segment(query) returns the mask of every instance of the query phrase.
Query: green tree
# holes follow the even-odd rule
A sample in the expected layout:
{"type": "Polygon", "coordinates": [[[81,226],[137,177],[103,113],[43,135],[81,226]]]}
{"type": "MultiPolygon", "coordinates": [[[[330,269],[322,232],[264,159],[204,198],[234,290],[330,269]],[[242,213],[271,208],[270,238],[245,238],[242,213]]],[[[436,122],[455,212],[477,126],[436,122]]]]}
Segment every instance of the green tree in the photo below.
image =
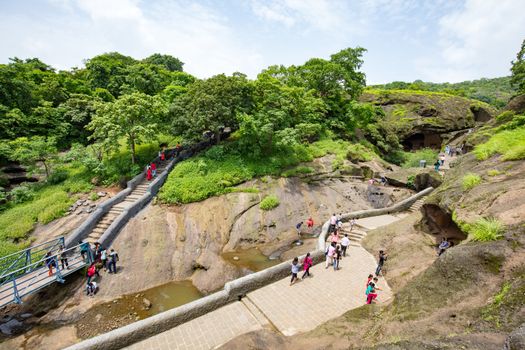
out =
{"type": "Polygon", "coordinates": [[[117,52],[112,52],[96,56],[86,61],[86,78],[93,89],[98,88],[103,88],[108,90],[115,98],[121,94],[121,86],[125,83],[126,73],[126,68],[138,62],[131,57],[123,55],[117,52]]]}
{"type": "Polygon", "coordinates": [[[125,138],[130,150],[132,163],[136,164],[136,156],[135,147],[137,143],[148,140],[154,139],[161,126],[164,122],[164,117],[167,111],[165,104],[162,99],[137,92],[119,97],[114,103],[100,103],[96,104],[96,113],[87,127],[87,129],[93,131],[92,139],[100,140],[106,150],[115,150],[118,146],[118,142],[120,138],[125,138]]]}
{"type": "Polygon", "coordinates": [[[512,62],[511,72],[512,72],[511,82],[514,87],[521,93],[525,93],[525,40],[523,40],[520,51],[517,54],[516,60],[512,62]]]}
{"type": "Polygon", "coordinates": [[[172,72],[177,71],[182,72],[184,63],[177,58],[170,55],[165,55],[156,53],[144,59],[143,62],[145,63],[157,65],[164,67],[167,70],[172,72]]]}
{"type": "Polygon", "coordinates": [[[63,120],[68,124],[68,142],[79,142],[86,145],[89,135],[90,135],[88,131],[85,127],[90,122],[96,111],[96,102],[103,102],[99,98],[84,94],[72,94],[67,101],[61,104],[59,109],[63,116],[63,120]]]}
{"type": "Polygon", "coordinates": [[[237,121],[237,114],[241,112],[248,112],[252,106],[252,89],[245,75],[236,73],[229,77],[223,74],[215,76],[206,80],[199,80],[189,86],[187,93],[178,97],[170,108],[170,116],[173,121],[173,126],[176,134],[180,134],[189,139],[197,140],[202,137],[203,132],[209,131],[213,132],[217,140],[219,140],[221,127],[227,127],[236,128],[238,124],[237,121]]]}
{"type": "Polygon", "coordinates": [[[46,178],[50,175],[50,168],[49,161],[56,156],[57,152],[56,144],[54,138],[47,138],[39,136],[29,138],[25,137],[18,138],[10,142],[11,151],[7,154],[9,159],[31,166],[38,162],[41,162],[45,170],[46,178]]]}

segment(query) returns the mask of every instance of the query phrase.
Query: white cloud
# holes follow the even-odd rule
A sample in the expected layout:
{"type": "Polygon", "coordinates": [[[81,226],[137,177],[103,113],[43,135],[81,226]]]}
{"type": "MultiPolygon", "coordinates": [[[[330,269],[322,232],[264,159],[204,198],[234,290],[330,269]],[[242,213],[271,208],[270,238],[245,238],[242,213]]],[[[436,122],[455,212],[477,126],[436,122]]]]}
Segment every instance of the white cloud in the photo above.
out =
{"type": "Polygon", "coordinates": [[[424,55],[416,60],[417,70],[423,74],[425,79],[436,81],[458,81],[475,79],[488,74],[495,76],[508,75],[511,61],[518,50],[521,42],[525,37],[525,2],[521,0],[467,0],[462,8],[445,15],[439,20],[439,31],[438,52],[432,52],[433,56],[424,55]]]}
{"type": "MultiPolygon", "coordinates": [[[[252,9],[255,14],[261,18],[272,21],[279,22],[288,27],[300,24],[304,24],[315,29],[326,31],[343,29],[345,25],[345,15],[349,14],[348,10],[343,2],[336,0],[276,0],[264,2],[260,0],[252,0],[252,9]]],[[[347,21],[346,25],[351,25],[347,21]]]]}
{"type": "Polygon", "coordinates": [[[252,48],[239,42],[227,19],[222,17],[211,8],[197,4],[188,4],[184,1],[176,1],[164,0],[153,2],[130,0],[49,0],[55,10],[52,15],[35,19],[34,14],[20,13],[15,16],[0,13],[0,31],[6,33],[0,46],[0,55],[4,58],[16,56],[23,57],[39,57],[51,65],[61,69],[67,69],[74,65],[79,66],[83,60],[105,52],[116,51],[138,58],[142,58],[156,52],[174,55],[186,63],[185,70],[199,77],[208,77],[215,74],[239,71],[255,76],[257,67],[261,67],[261,56],[252,48]]]}

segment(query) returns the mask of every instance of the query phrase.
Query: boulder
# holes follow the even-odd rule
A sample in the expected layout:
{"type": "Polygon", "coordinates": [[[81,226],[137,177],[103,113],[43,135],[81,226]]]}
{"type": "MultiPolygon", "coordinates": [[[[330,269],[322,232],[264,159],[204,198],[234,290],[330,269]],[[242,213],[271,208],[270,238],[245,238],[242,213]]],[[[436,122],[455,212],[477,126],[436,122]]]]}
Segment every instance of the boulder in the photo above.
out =
{"type": "Polygon", "coordinates": [[[151,300],[150,302],[147,298],[143,298],[143,305],[145,310],[149,310],[152,306],[151,300]]]}
{"type": "Polygon", "coordinates": [[[506,350],[520,350],[525,349],[525,323],[523,323],[523,324],[512,332],[510,333],[505,342],[503,349],[506,350]]]}
{"type": "Polygon", "coordinates": [[[97,192],[97,195],[100,197],[104,197],[108,194],[106,193],[108,192],[101,191],[97,192]]]}

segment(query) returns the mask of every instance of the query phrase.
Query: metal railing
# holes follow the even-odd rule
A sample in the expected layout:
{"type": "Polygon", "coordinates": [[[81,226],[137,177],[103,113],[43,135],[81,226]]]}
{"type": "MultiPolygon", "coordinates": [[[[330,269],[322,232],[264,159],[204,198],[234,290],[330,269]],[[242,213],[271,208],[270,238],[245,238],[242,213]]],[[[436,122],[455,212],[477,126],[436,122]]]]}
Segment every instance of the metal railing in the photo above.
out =
{"type": "MultiPolygon", "coordinates": [[[[3,273],[0,277],[0,307],[13,302],[20,304],[23,296],[33,293],[46,286],[55,282],[64,283],[64,277],[84,267],[93,260],[91,249],[81,253],[81,249],[82,243],[78,245],[58,252],[54,252],[50,255],[28,263],[23,266],[3,273]]],[[[31,249],[45,246],[52,241],[49,241],[22,251],[23,253],[31,249]]],[[[63,236],[55,240],[63,243],[63,236]]]]}

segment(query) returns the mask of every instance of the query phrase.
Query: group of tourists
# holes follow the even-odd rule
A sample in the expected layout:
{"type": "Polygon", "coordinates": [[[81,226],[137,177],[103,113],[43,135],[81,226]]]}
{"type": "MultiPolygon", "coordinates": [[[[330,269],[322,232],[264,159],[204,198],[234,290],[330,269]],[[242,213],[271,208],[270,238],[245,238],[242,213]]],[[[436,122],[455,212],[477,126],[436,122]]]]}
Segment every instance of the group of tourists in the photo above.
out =
{"type": "MultiPolygon", "coordinates": [[[[340,263],[342,259],[347,256],[347,251],[350,244],[350,239],[347,232],[340,238],[340,233],[342,229],[342,214],[334,214],[330,217],[328,231],[330,235],[328,239],[329,244],[325,251],[325,270],[332,266],[335,272],[340,269],[340,263]]],[[[378,264],[374,274],[370,274],[367,281],[365,293],[366,297],[366,304],[372,304],[378,296],[377,291],[381,290],[377,285],[379,276],[382,274],[384,264],[387,259],[387,255],[384,250],[380,250],[378,256],[378,264]]],[[[304,279],[311,276],[309,269],[314,265],[311,256],[308,252],[302,262],[299,262],[299,258],[295,257],[292,262],[291,269],[291,275],[290,286],[297,282],[299,279],[304,279]],[[304,271],[300,278],[298,276],[301,269],[304,271]]],[[[351,232],[356,224],[356,220],[353,217],[349,222],[351,232]]],[[[295,226],[300,235],[300,228],[303,223],[302,221],[295,226]]],[[[313,226],[313,220],[307,222],[309,228],[313,226]]]]}
{"type": "Polygon", "coordinates": [[[118,253],[113,248],[108,251],[105,247],[102,247],[101,243],[96,242],[94,250],[92,250],[89,243],[80,241],[79,244],[82,257],[85,261],[89,263],[89,266],[86,272],[87,281],[86,292],[88,296],[94,296],[98,289],[98,284],[93,279],[100,276],[99,270],[101,269],[110,274],[117,274],[117,263],[119,259],[118,253]]]}

